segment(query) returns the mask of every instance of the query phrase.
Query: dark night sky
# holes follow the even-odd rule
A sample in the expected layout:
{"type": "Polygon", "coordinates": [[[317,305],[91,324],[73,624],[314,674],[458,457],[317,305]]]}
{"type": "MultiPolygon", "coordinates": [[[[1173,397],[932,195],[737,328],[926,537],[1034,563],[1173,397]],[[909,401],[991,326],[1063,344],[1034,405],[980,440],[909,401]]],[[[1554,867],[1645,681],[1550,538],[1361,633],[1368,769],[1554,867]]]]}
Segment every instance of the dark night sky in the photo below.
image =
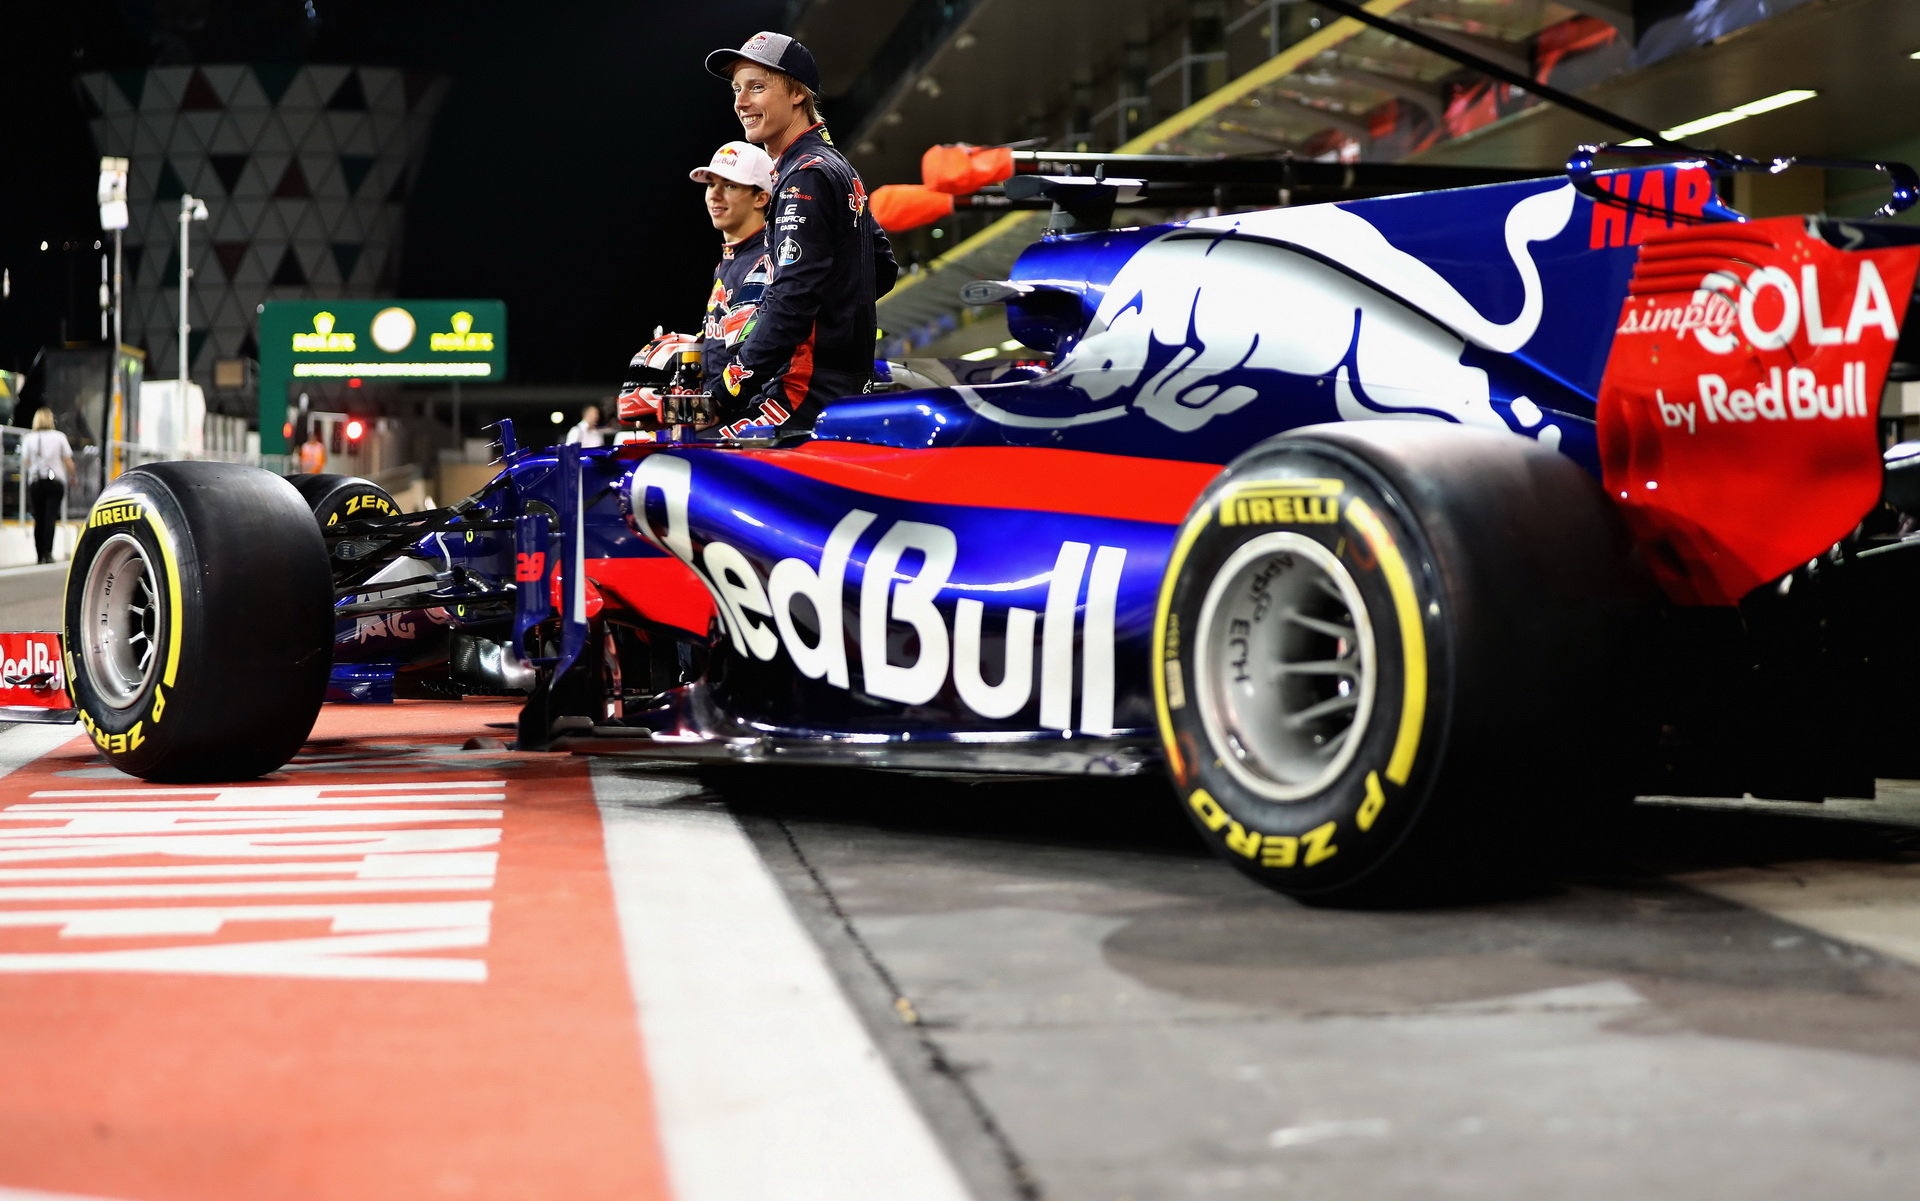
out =
{"type": "MultiPolygon", "coordinates": [[[[498,297],[509,304],[511,378],[524,382],[616,384],[626,361],[659,324],[688,329],[702,306],[718,244],[686,173],[737,132],[724,83],[703,71],[704,55],[778,22],[778,0],[715,0],[671,7],[624,0],[311,0],[319,22],[306,20],[300,0],[171,0],[172,9],[207,13],[191,54],[203,62],[282,57],[418,66],[446,73],[452,84],[410,200],[400,294],[415,297],[498,297]]],[[[13,266],[13,296],[0,303],[0,368],[25,368],[36,346],[56,338],[59,302],[31,262],[41,238],[98,237],[94,190],[97,155],[73,97],[72,74],[101,67],[187,61],[154,25],[155,0],[5,0],[0,6],[0,211],[0,265],[13,266]]]]}

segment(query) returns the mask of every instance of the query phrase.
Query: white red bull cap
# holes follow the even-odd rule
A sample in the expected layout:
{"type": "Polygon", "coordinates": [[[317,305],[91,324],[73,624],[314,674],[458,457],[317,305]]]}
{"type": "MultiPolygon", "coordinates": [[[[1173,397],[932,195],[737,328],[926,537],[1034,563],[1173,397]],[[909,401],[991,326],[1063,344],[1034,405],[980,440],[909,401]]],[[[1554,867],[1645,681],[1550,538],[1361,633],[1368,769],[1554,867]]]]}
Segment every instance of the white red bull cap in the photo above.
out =
{"type": "Polygon", "coordinates": [[[688,175],[692,181],[709,184],[715,177],[770,192],[775,182],[774,161],[759,147],[745,141],[731,141],[718,148],[708,166],[693,169],[688,175]]]}

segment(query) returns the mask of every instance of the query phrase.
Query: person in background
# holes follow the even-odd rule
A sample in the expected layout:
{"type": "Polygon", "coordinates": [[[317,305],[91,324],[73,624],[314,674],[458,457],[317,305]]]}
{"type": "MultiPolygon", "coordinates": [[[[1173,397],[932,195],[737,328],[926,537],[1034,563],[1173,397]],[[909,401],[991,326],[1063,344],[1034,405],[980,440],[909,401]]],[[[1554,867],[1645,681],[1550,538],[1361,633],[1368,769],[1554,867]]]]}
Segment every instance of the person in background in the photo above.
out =
{"type": "Polygon", "coordinates": [[[55,428],[54,418],[50,409],[42,408],[35,413],[31,431],[22,438],[22,470],[28,481],[28,502],[34,521],[34,536],[38,564],[53,563],[53,543],[67,485],[76,477],[71,446],[65,434],[55,428]]]}
{"type": "Polygon", "coordinates": [[[818,112],[819,73],[811,51],[788,35],[761,31],[737,49],[717,49],[705,59],[708,71],[730,82],[734,110],[747,141],[762,143],[777,168],[770,215],[773,273],[735,359],[712,388],[730,428],[769,423],[784,432],[809,429],[826,402],[861,393],[872,378],[877,298],[891,289],[898,272],[889,243],[868,210],[866,190],[856,171],[833,145],[818,112]]]}
{"type": "Polygon", "coordinates": [[[299,467],[302,474],[317,474],[323,472],[327,461],[326,446],[316,430],[310,430],[307,439],[299,448],[299,467]]]}
{"type": "Polygon", "coordinates": [[[566,444],[575,444],[587,449],[603,447],[606,443],[606,435],[601,426],[601,415],[599,407],[594,404],[588,404],[582,411],[581,420],[570,428],[564,440],[566,444]]]}

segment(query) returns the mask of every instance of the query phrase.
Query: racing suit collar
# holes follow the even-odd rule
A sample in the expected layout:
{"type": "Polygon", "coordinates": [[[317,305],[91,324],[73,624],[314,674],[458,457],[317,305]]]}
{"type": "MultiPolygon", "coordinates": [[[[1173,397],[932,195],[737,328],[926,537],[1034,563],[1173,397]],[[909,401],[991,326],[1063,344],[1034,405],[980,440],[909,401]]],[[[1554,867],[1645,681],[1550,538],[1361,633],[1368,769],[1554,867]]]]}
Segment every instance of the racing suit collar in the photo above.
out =
{"type": "Polygon", "coordinates": [[[723,258],[731,258],[735,250],[745,244],[753,241],[761,236],[767,227],[764,218],[755,228],[736,239],[727,239],[723,236],[722,248],[723,258]]]}
{"type": "Polygon", "coordinates": [[[824,121],[818,121],[803,130],[792,140],[775,160],[776,172],[782,168],[785,161],[799,149],[802,143],[812,137],[817,137],[816,131],[824,129],[824,121]]]}

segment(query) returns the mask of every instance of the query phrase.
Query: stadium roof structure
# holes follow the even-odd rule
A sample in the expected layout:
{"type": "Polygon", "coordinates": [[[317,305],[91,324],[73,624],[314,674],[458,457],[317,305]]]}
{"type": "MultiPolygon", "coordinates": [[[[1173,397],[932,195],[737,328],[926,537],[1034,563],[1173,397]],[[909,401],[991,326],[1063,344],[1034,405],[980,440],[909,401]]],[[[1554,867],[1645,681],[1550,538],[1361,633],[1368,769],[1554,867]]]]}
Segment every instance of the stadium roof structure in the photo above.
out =
{"type": "MultiPolygon", "coordinates": [[[[1110,0],[1097,8],[990,0],[872,0],[860,6],[801,0],[790,24],[818,53],[826,80],[857,79],[827,110],[870,186],[918,180],[918,154],[935,142],[1026,142],[1053,149],[1558,169],[1576,145],[1628,137],[1621,129],[1554,105],[1468,64],[1477,61],[1557,89],[1657,131],[1751,107],[1752,117],[1693,137],[1694,142],[1749,154],[1865,158],[1920,158],[1909,101],[1920,75],[1920,6],[1905,0],[1672,0],[1375,0],[1356,6],[1458,52],[1440,54],[1310,0],[1110,0]],[[1787,104],[1771,99],[1789,89],[1803,102],[1787,104]]],[[[1045,226],[1045,214],[1017,211],[989,221],[955,220],[950,233],[972,232],[904,278],[880,308],[895,351],[945,354],[993,344],[1005,336],[996,313],[972,314],[956,297],[965,281],[999,277],[1045,226]]],[[[1818,178],[1810,184],[1757,181],[1744,187],[1798,189],[1776,197],[1781,209],[1865,210],[1883,188],[1874,176],[1818,178]]],[[[1756,193],[1734,198],[1756,213],[1769,212],[1773,196],[1756,193]]]]}

